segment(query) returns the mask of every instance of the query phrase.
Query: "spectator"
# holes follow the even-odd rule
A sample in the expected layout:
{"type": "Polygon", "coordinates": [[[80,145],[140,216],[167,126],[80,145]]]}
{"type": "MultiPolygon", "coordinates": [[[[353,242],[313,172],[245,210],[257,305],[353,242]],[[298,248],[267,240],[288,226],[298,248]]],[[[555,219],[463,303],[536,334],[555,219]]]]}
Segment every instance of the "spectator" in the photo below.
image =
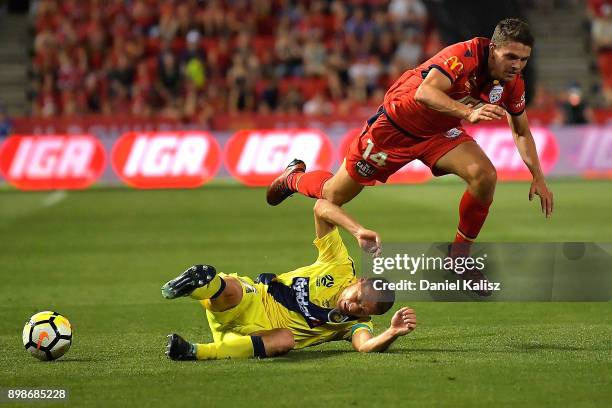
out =
{"type": "Polygon", "coordinates": [[[307,76],[314,76],[318,77],[323,75],[325,72],[325,63],[327,55],[327,51],[320,39],[320,34],[317,32],[313,32],[313,35],[309,36],[303,48],[303,54],[304,74],[307,76]]]}
{"type": "Polygon", "coordinates": [[[565,92],[561,107],[564,123],[573,125],[576,124],[586,124],[592,122],[593,117],[593,113],[584,99],[582,93],[580,86],[576,83],[572,83],[565,92]]]}
{"type": "Polygon", "coordinates": [[[202,89],[206,80],[205,65],[206,56],[200,47],[200,36],[199,32],[195,30],[190,30],[186,36],[187,48],[182,57],[183,71],[184,71],[185,79],[192,82],[197,89],[202,89]]]}
{"type": "Polygon", "coordinates": [[[164,104],[173,102],[178,96],[180,92],[182,79],[178,63],[173,53],[169,49],[161,54],[157,62],[157,80],[155,86],[156,91],[163,101],[164,104]]]}
{"type": "Polygon", "coordinates": [[[591,30],[592,42],[594,50],[597,54],[598,65],[602,81],[603,94],[606,105],[612,106],[612,4],[606,1],[590,1],[589,8],[591,19],[592,17],[591,30]]]}
{"type": "Polygon", "coordinates": [[[303,107],[303,113],[308,116],[319,115],[328,115],[332,113],[333,107],[323,92],[317,92],[314,96],[305,103],[303,107]]]}
{"type": "Polygon", "coordinates": [[[11,134],[12,128],[12,122],[8,116],[6,112],[6,110],[2,104],[0,104],[0,138],[4,138],[9,136],[11,134]]]}

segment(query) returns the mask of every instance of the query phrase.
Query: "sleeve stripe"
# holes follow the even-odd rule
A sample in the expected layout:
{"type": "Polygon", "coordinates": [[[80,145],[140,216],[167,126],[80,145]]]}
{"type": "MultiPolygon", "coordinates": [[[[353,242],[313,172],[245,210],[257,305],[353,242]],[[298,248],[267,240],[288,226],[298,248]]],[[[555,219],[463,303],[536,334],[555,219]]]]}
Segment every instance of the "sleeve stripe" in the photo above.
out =
{"type": "Polygon", "coordinates": [[[354,325],[351,327],[351,337],[357,330],[361,329],[365,329],[372,333],[372,330],[367,324],[363,323],[359,323],[354,325]]]}
{"type": "Polygon", "coordinates": [[[436,64],[432,64],[429,68],[430,71],[432,67],[437,69],[441,72],[448,77],[452,84],[454,81],[454,80],[450,74],[444,69],[440,66],[436,64]]]}

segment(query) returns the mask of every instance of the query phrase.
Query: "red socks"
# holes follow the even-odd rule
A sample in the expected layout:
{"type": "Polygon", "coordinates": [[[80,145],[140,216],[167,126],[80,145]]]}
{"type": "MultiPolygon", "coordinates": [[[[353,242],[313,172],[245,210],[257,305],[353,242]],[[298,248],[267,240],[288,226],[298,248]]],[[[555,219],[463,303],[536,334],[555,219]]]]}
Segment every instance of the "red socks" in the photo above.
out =
{"type": "Polygon", "coordinates": [[[469,252],[469,244],[475,240],[479,233],[486,219],[491,203],[483,203],[472,195],[466,190],[461,200],[459,207],[459,216],[460,216],[458,228],[455,238],[454,243],[464,243],[467,245],[454,246],[453,252],[469,252]]]}
{"type": "Polygon", "coordinates": [[[322,195],[323,186],[327,180],[328,180],[334,175],[330,172],[321,170],[316,170],[306,173],[293,173],[287,177],[287,181],[290,189],[296,192],[298,192],[306,196],[314,198],[323,198],[322,195]]]}

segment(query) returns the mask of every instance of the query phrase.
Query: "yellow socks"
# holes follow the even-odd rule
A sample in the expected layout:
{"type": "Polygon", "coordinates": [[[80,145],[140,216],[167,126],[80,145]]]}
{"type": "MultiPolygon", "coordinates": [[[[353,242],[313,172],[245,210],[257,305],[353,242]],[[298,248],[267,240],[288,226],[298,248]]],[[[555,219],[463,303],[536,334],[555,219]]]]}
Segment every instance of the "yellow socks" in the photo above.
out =
{"type": "Polygon", "coordinates": [[[222,341],[218,343],[195,344],[196,354],[196,360],[202,360],[236,358],[245,358],[256,357],[265,358],[266,355],[263,341],[260,336],[241,336],[243,337],[234,338],[222,341]]]}
{"type": "Polygon", "coordinates": [[[225,282],[219,275],[215,275],[213,279],[206,285],[196,289],[191,293],[190,297],[197,300],[201,300],[214,298],[221,294],[221,293],[225,287],[225,282]]]}

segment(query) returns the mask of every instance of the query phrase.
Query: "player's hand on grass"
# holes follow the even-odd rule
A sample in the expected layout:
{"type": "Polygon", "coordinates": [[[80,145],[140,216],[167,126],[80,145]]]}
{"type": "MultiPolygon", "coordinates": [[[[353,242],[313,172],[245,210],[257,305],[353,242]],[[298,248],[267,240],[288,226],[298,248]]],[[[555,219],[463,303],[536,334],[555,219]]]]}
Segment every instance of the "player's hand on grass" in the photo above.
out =
{"type": "Polygon", "coordinates": [[[471,111],[466,119],[473,124],[483,121],[488,121],[501,119],[505,117],[505,110],[499,106],[491,104],[486,104],[471,111]]]}
{"type": "Polygon", "coordinates": [[[553,194],[548,188],[545,181],[542,179],[534,179],[532,182],[529,193],[529,198],[530,202],[533,199],[534,195],[538,195],[540,198],[542,211],[545,215],[547,219],[552,216],[553,208],[553,194]]]}
{"type": "Polygon", "coordinates": [[[397,310],[391,320],[391,328],[396,336],[402,336],[408,334],[413,331],[416,327],[416,315],[414,310],[408,307],[404,307],[398,310],[397,310]]]}
{"type": "Polygon", "coordinates": [[[369,254],[373,257],[379,257],[381,254],[382,248],[379,235],[377,232],[363,228],[360,228],[355,235],[356,238],[360,246],[365,252],[369,254]]]}

